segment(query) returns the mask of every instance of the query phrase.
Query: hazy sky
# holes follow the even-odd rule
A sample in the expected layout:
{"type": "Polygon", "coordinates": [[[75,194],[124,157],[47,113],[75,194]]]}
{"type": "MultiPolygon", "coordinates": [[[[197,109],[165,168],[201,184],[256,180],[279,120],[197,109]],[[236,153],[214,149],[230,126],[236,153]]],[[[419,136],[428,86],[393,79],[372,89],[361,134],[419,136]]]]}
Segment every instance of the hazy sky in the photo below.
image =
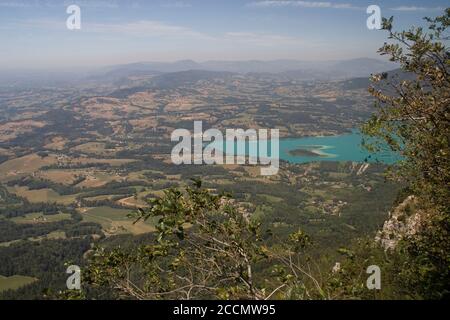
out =
{"type": "Polygon", "coordinates": [[[375,4],[380,6],[384,17],[394,15],[397,27],[404,28],[411,25],[423,24],[422,17],[440,15],[449,2],[441,0],[419,1],[415,0],[365,1],[346,0],[296,1],[226,0],[128,0],[82,0],[0,0],[0,68],[69,68],[73,66],[95,66],[142,61],[170,61],[182,59],[205,60],[289,59],[312,60],[343,59],[359,57],[377,57],[376,50],[383,44],[386,34],[382,31],[369,31],[366,26],[367,15],[366,10],[368,5],[375,4]],[[65,25],[68,15],[65,8],[75,3],[81,7],[81,30],[68,30],[65,25]]]}

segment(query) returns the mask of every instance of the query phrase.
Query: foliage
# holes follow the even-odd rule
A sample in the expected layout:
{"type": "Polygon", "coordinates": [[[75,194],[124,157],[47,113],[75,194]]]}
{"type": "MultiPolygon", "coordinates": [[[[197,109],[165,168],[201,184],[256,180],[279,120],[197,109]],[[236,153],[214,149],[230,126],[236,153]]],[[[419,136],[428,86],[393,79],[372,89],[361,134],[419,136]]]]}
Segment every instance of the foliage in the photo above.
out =
{"type": "Polygon", "coordinates": [[[233,299],[301,298],[325,297],[324,293],[319,282],[305,269],[301,267],[304,255],[303,250],[311,241],[301,230],[290,235],[289,240],[276,247],[269,247],[266,240],[271,237],[270,231],[262,232],[259,222],[253,219],[228,196],[214,194],[210,191],[201,187],[201,182],[195,179],[193,187],[188,187],[183,191],[174,188],[167,190],[162,198],[149,200],[149,208],[138,210],[135,215],[137,220],[153,218],[158,218],[157,230],[154,242],[130,249],[117,247],[111,250],[99,248],[91,255],[89,267],[83,273],[83,283],[88,283],[93,287],[103,287],[115,289],[118,298],[151,299],[198,299],[202,298],[233,299]],[[272,276],[270,280],[261,276],[262,272],[254,272],[262,267],[272,266],[272,276]]]}
{"type": "Polygon", "coordinates": [[[379,51],[381,55],[389,55],[391,60],[399,63],[402,71],[380,74],[373,77],[374,84],[370,89],[370,93],[377,99],[376,106],[378,110],[362,129],[369,136],[378,138],[389,145],[392,150],[401,152],[404,158],[399,169],[395,171],[396,177],[407,181],[414,190],[437,205],[447,206],[449,198],[450,168],[450,149],[449,145],[450,133],[450,114],[449,110],[450,100],[450,53],[447,44],[448,40],[447,29],[450,24],[450,7],[443,16],[433,19],[427,18],[430,27],[427,32],[420,28],[412,28],[408,31],[398,32],[392,31],[393,18],[384,19],[383,28],[389,32],[389,38],[396,43],[385,43],[379,51]]]}
{"type": "Polygon", "coordinates": [[[387,266],[398,273],[400,287],[409,293],[409,297],[434,299],[448,297],[450,288],[450,256],[449,252],[450,218],[449,204],[450,200],[450,149],[449,145],[450,133],[450,76],[450,60],[448,28],[450,24],[450,7],[443,15],[433,19],[427,17],[428,31],[421,28],[412,28],[408,31],[398,32],[392,31],[393,18],[384,19],[383,28],[389,32],[389,38],[395,43],[387,43],[378,51],[383,55],[390,55],[390,60],[400,63],[401,71],[394,75],[384,74],[373,76],[375,84],[369,90],[377,98],[378,111],[363,128],[365,133],[386,143],[394,150],[401,152],[404,158],[399,167],[393,170],[392,177],[403,181],[410,192],[421,200],[421,207],[416,211],[420,216],[420,223],[415,234],[406,236],[393,253],[394,261],[387,266]]]}

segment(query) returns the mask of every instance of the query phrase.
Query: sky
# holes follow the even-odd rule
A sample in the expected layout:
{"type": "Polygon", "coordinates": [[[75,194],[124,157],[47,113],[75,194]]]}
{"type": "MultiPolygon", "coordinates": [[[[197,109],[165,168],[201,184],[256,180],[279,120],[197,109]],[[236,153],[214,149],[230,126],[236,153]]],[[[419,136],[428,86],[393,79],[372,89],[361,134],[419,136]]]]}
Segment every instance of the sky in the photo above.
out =
{"type": "Polygon", "coordinates": [[[266,60],[285,59],[308,60],[338,60],[362,57],[378,58],[377,49],[386,41],[386,32],[381,30],[369,30],[365,24],[369,14],[365,11],[369,5],[379,5],[383,17],[394,16],[395,28],[401,29],[424,24],[422,17],[440,15],[448,5],[448,0],[325,0],[315,1],[277,0],[109,0],[0,0],[0,69],[20,68],[25,69],[66,69],[120,64],[144,61],[171,61],[189,59],[197,61],[218,60],[266,60]],[[72,4],[79,5],[81,12],[81,30],[69,30],[65,25],[70,15],[65,10],[72,4]]]}

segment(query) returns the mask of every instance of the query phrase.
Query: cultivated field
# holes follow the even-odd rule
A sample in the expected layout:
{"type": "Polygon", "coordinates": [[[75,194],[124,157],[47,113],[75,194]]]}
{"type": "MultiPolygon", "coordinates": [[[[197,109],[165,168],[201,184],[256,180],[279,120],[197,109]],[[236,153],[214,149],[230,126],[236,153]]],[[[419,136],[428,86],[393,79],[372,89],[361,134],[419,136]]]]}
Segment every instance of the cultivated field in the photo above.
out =
{"type": "Polygon", "coordinates": [[[5,277],[0,275],[0,292],[8,290],[15,290],[19,288],[32,283],[37,280],[36,278],[25,276],[16,275],[8,277],[5,277]]]}
{"type": "Polygon", "coordinates": [[[84,221],[91,222],[95,222],[101,224],[103,228],[107,234],[128,233],[139,234],[156,231],[150,222],[142,222],[134,223],[133,219],[127,217],[128,214],[132,212],[131,210],[123,209],[117,209],[106,207],[98,207],[89,209],[82,213],[84,221]]]}

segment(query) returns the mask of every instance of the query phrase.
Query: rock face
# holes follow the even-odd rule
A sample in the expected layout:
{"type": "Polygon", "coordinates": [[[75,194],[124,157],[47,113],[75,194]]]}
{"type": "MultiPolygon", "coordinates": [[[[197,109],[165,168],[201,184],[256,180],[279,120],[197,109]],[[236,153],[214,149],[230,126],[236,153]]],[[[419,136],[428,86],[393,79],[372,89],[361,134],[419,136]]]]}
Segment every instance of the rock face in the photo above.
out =
{"type": "Polygon", "coordinates": [[[418,201],[416,197],[412,196],[408,196],[405,200],[389,213],[389,219],[384,224],[382,229],[377,234],[375,240],[381,244],[386,250],[391,250],[395,248],[400,240],[406,236],[417,234],[424,217],[424,212],[417,209],[418,201]]]}

